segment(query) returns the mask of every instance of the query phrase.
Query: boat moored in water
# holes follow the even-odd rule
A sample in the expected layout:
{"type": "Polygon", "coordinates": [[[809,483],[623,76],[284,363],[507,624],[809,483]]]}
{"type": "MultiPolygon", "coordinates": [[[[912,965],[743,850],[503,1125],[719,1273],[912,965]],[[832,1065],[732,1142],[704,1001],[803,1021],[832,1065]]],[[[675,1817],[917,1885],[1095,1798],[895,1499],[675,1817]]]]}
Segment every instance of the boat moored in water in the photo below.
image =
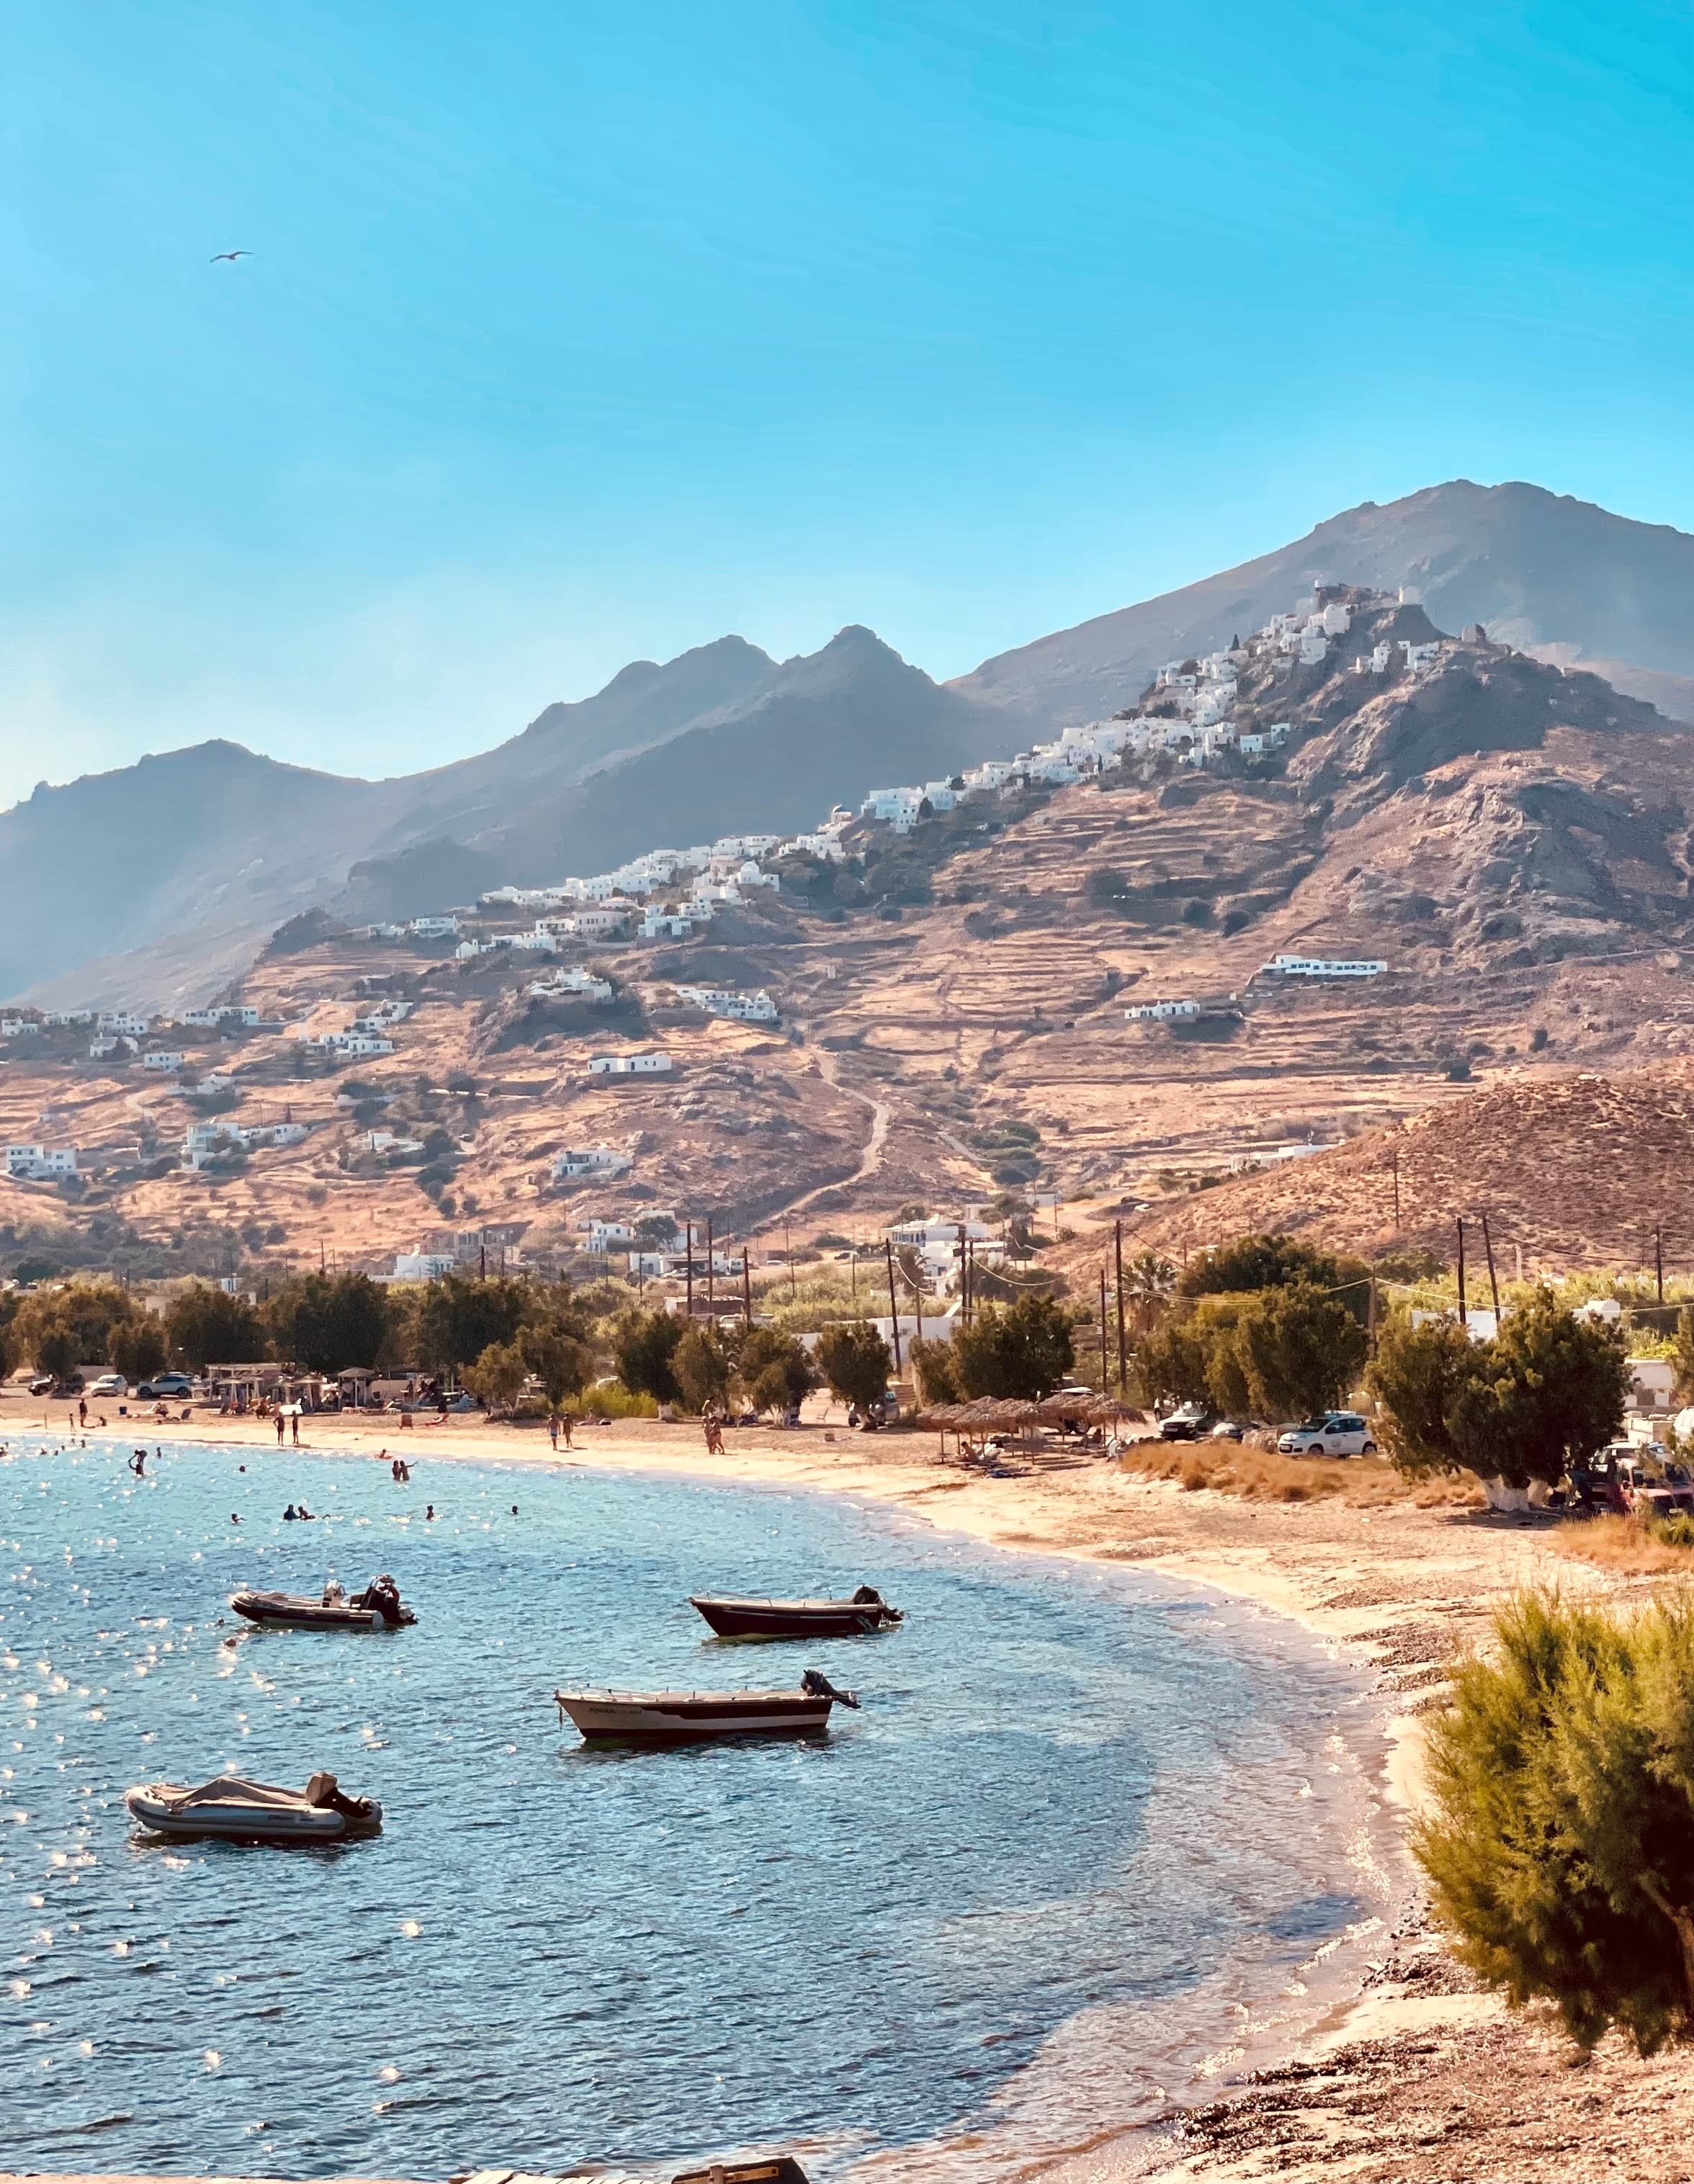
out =
{"type": "Polygon", "coordinates": [[[889,1605],[876,1589],[865,1585],[847,1599],[772,1600],[737,1596],[692,1596],[690,1602],[718,1636],[730,1638],[793,1639],[861,1636],[898,1627],[905,1620],[902,1612],[889,1605]]]}
{"type": "Polygon", "coordinates": [[[390,1630],[415,1624],[415,1614],[403,1604],[396,1581],[386,1574],[372,1580],[362,1591],[348,1596],[339,1584],[330,1583],[318,1600],[280,1592],[243,1590],[231,1596],[229,1605],[237,1613],[259,1627],[371,1631],[390,1630]]]}
{"type": "Polygon", "coordinates": [[[819,1671],[807,1670],[798,1690],[709,1693],[674,1691],[646,1693],[560,1690],[554,1693],[562,1719],[567,1715],[585,1739],[593,1741],[677,1743],[733,1736],[805,1734],[825,1730],[834,1702],[856,1709],[860,1703],[855,1694],[837,1690],[819,1671]]]}
{"type": "Polygon", "coordinates": [[[219,1837],[229,1840],[283,1844],[334,1842],[379,1834],[383,1814],[379,1802],[346,1797],[332,1773],[314,1774],[304,1792],[223,1775],[198,1786],[154,1784],[131,1789],[125,1800],[132,1816],[151,1832],[176,1839],[219,1837]]]}

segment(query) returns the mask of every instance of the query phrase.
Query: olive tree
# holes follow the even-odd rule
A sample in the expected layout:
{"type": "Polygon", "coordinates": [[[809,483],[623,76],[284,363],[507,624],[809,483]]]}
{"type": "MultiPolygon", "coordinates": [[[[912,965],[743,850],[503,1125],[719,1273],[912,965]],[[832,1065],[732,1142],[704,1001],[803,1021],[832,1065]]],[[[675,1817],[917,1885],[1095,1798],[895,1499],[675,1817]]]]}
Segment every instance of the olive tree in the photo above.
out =
{"type": "Polygon", "coordinates": [[[839,1399],[863,1409],[879,1401],[886,1391],[892,1360],[888,1344],[874,1327],[864,1320],[832,1324],[822,1332],[815,1352],[816,1361],[832,1393],[839,1399]]]}

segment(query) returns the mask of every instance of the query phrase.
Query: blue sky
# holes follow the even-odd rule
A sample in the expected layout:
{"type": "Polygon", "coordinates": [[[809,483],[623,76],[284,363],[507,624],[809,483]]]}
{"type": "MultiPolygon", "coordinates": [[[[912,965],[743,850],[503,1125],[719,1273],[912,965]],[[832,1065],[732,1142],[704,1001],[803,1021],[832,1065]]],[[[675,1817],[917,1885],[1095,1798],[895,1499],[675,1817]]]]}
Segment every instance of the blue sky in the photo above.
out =
{"type": "Polygon", "coordinates": [[[215,733],[342,772],[399,772],[486,747],[555,698],[585,695],[632,656],[665,656],[731,629],[786,655],[861,620],[939,675],[1283,543],[1340,508],[1457,476],[1522,478],[1694,529],[1688,378],[1694,347],[1694,34],[1686,7],[1431,4],[1033,5],[1033,0],[8,0],[0,36],[0,798],[215,733]]]}

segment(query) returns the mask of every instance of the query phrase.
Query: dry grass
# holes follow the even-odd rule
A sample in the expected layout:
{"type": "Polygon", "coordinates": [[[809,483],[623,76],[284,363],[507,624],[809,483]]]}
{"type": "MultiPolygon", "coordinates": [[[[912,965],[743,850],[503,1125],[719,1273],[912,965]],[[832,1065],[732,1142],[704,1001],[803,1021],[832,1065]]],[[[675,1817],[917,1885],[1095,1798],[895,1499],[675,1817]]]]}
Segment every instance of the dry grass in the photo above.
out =
{"type": "Polygon", "coordinates": [[[1381,1458],[1292,1457],[1233,1442],[1164,1443],[1150,1440],[1139,1445],[1121,1460],[1125,1472],[1179,1484],[1186,1491],[1207,1490],[1245,1498],[1291,1502],[1335,1499],[1351,1507],[1378,1507],[1395,1503],[1425,1507],[1480,1506],[1483,1498],[1474,1482],[1461,1479],[1409,1480],[1381,1458]]]}
{"type": "Polygon", "coordinates": [[[1694,1575],[1694,1546],[1673,1545],[1631,1517],[1607,1516],[1561,1526],[1550,1535],[1549,1543],[1560,1552],[1620,1575],[1694,1575]]]}

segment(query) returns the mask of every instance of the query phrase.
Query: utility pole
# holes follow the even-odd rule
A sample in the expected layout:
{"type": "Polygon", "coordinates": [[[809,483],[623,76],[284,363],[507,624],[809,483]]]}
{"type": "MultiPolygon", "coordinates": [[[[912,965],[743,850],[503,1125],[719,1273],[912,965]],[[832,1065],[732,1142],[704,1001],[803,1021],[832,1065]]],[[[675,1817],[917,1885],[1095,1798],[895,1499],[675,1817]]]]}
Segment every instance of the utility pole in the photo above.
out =
{"type": "Polygon", "coordinates": [[[1400,1174],[1398,1148],[1394,1148],[1390,1153],[1390,1162],[1393,1186],[1393,1224],[1396,1233],[1399,1229],[1401,1219],[1400,1174]]]}
{"type": "Polygon", "coordinates": [[[691,1326],[693,1318],[694,1262],[693,1258],[693,1224],[689,1222],[685,1224],[686,1234],[685,1272],[686,1317],[691,1326]]]}
{"type": "Polygon", "coordinates": [[[749,1329],[752,1323],[752,1310],[750,1284],[750,1241],[743,1241],[743,1284],[744,1325],[749,1329]]]}
{"type": "Polygon", "coordinates": [[[715,1219],[709,1215],[707,1225],[706,1256],[706,1268],[708,1312],[709,1319],[715,1326],[715,1280],[713,1262],[715,1255],[715,1219]]]}
{"type": "Polygon", "coordinates": [[[1368,1334],[1368,1356],[1373,1359],[1378,1355],[1377,1328],[1378,1321],[1378,1295],[1376,1273],[1373,1264],[1368,1286],[1367,1331],[1368,1334]]]}
{"type": "Polygon", "coordinates": [[[1127,1355],[1123,1252],[1123,1224],[1121,1218],[1116,1220],[1114,1237],[1117,1334],[1119,1395],[1127,1397],[1127,1355]]]}
{"type": "Polygon", "coordinates": [[[1468,1329],[1464,1228],[1463,1220],[1461,1217],[1457,1221],[1457,1279],[1458,1316],[1461,1327],[1468,1329]]]}
{"type": "Polygon", "coordinates": [[[1102,1262],[1099,1278],[1101,1363],[1102,1398],[1106,1395],[1109,1380],[1106,1320],[1106,1277],[1105,1267],[1102,1262]]]}
{"type": "Polygon", "coordinates": [[[1657,1301],[1662,1306],[1664,1301],[1664,1285],[1662,1228],[1655,1228],[1655,1260],[1657,1301]]]}
{"type": "Polygon", "coordinates": [[[797,1302],[797,1287],[793,1253],[790,1222],[785,1215],[784,1223],[785,1247],[791,1285],[791,1302],[797,1302]]]}
{"type": "Polygon", "coordinates": [[[902,1376],[898,1303],[895,1284],[893,1251],[891,1238],[885,1236],[885,1256],[892,1328],[893,1346],[896,1380],[902,1376]]]}
{"type": "Polygon", "coordinates": [[[1498,1334],[1500,1324],[1500,1301],[1488,1218],[1485,1212],[1481,1215],[1481,1219],[1492,1306],[1498,1334]]]}

